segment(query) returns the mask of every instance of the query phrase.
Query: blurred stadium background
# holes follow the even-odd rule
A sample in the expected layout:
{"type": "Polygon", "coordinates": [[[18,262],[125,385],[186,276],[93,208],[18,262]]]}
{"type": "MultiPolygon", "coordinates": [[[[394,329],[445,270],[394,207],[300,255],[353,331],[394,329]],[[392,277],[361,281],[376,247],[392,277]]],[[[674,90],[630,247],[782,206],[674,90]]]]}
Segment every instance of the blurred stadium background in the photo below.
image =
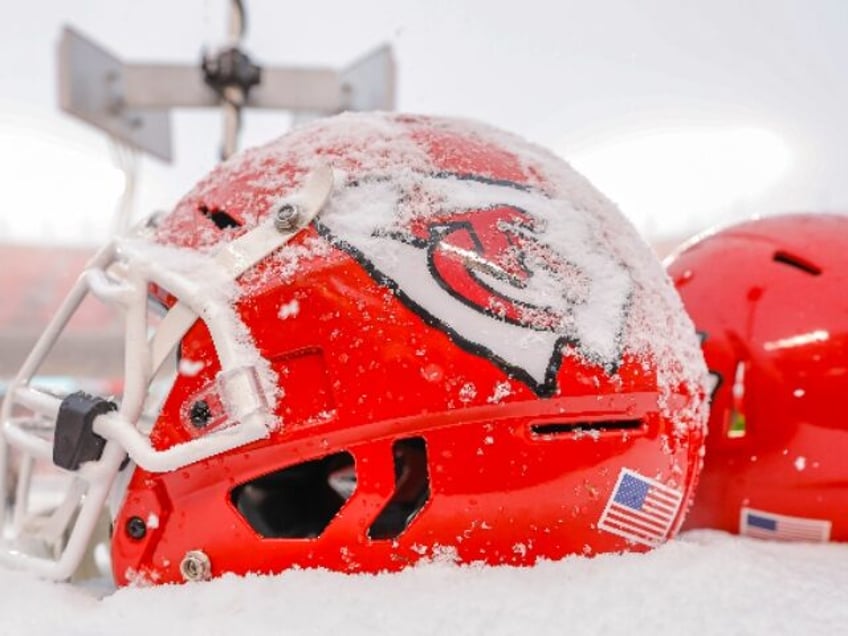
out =
{"type": "MultiPolygon", "coordinates": [[[[532,0],[522,4],[476,0],[433,3],[317,0],[306,5],[248,2],[247,48],[259,63],[339,67],[384,41],[392,45],[398,66],[397,110],[477,118],[518,133],[561,154],[618,203],[661,257],[687,237],[708,227],[757,214],[848,210],[848,127],[844,122],[848,104],[843,61],[848,58],[848,4],[839,0],[754,0],[747,2],[680,3],[673,0],[583,2],[532,0]]],[[[46,0],[34,6],[14,2],[0,26],[0,51],[8,62],[0,70],[0,322],[0,383],[13,374],[96,247],[106,241],[124,182],[105,135],[61,113],[56,105],[56,44],[63,24],[71,24],[126,60],[197,63],[201,49],[222,45],[229,0],[150,1],[46,0]]],[[[211,111],[174,113],[175,161],[170,166],[142,155],[138,160],[135,219],[168,207],[215,163],[221,138],[220,113],[211,111]]],[[[56,376],[120,376],[121,319],[93,303],[79,314],[44,372],[56,376]]],[[[286,130],[293,120],[285,112],[247,112],[241,146],[258,144],[286,130]]]]}

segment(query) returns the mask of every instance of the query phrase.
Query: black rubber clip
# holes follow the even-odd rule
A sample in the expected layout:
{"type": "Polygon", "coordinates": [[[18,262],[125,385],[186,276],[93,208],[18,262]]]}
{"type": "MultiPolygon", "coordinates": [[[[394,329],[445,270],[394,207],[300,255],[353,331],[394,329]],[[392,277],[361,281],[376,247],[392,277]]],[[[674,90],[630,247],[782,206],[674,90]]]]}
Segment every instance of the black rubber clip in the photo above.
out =
{"type": "Polygon", "coordinates": [[[73,471],[77,471],[82,463],[99,459],[102,455],[106,440],[93,431],[93,422],[97,416],[116,410],[118,406],[113,402],[79,391],[66,396],[61,402],[56,420],[53,449],[53,463],[62,468],[73,471]]]}

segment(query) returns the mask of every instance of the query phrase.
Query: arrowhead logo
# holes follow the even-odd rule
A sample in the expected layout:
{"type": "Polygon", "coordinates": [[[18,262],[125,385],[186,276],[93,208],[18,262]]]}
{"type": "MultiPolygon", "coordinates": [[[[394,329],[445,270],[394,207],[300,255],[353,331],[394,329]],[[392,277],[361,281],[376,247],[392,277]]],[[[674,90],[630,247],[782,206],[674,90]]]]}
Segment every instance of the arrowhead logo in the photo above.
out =
{"type": "Polygon", "coordinates": [[[632,284],[627,268],[599,244],[600,220],[562,200],[553,199],[524,185],[443,175],[425,177],[415,176],[405,188],[396,181],[377,179],[356,182],[336,192],[315,225],[330,241],[356,258],[378,282],[392,287],[400,299],[428,322],[444,330],[460,346],[495,363],[542,395],[552,394],[565,343],[590,360],[614,369],[620,359],[620,337],[632,284]]]}

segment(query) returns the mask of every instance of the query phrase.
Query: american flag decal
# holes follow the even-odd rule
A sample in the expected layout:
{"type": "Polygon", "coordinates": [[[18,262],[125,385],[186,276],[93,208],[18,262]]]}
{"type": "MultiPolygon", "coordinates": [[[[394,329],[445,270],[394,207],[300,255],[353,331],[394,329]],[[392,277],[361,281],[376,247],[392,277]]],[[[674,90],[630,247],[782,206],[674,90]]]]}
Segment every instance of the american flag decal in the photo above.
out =
{"type": "Polygon", "coordinates": [[[598,525],[600,529],[626,538],[631,541],[653,547],[665,541],[682,502],[682,493],[659,482],[641,475],[629,469],[622,469],[612,493],[600,518],[598,525]]]}
{"type": "Polygon", "coordinates": [[[795,541],[826,542],[830,540],[831,521],[827,520],[788,516],[776,514],[750,508],[742,507],[740,517],[740,534],[751,537],[776,540],[795,541]]]}

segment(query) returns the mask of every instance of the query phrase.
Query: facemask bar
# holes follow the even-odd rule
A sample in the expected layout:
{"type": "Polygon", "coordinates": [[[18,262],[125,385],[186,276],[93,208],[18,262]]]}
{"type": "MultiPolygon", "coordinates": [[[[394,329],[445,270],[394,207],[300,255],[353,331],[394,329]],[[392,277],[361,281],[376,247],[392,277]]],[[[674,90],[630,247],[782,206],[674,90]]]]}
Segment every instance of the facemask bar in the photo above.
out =
{"type": "Polygon", "coordinates": [[[145,241],[117,240],[99,252],[88,266],[26,360],[10,387],[0,410],[0,493],[9,494],[10,452],[14,448],[20,457],[11,523],[7,524],[6,505],[0,506],[0,527],[5,529],[0,546],[0,561],[55,580],[69,579],[81,561],[115,477],[128,454],[135,464],[150,472],[171,471],[268,436],[276,426],[271,399],[275,387],[264,384],[256,370],[256,352],[246,351],[242,336],[249,334],[229,302],[224,302],[214,286],[224,279],[231,281],[292,238],[318,214],[332,192],[333,172],[326,166],[310,172],[300,190],[276,203],[263,223],[224,246],[212,257],[205,257],[204,271],[215,275],[197,278],[172,271],[145,250],[145,241]],[[125,389],[118,410],[95,416],[92,431],[106,441],[99,459],[82,463],[76,470],[59,469],[73,478],[64,499],[49,515],[33,517],[27,509],[35,460],[53,460],[53,434],[62,399],[30,386],[33,378],[88,293],[125,311],[125,389]],[[212,337],[221,369],[216,381],[230,424],[195,440],[157,451],[138,424],[153,375],[199,317],[204,321],[212,337]],[[179,298],[148,339],[147,289],[152,282],[179,298]],[[17,407],[32,413],[26,416],[12,416],[17,407]],[[241,326],[245,333],[233,333],[233,326],[241,326]],[[286,210],[283,224],[277,210],[286,210]]]}

